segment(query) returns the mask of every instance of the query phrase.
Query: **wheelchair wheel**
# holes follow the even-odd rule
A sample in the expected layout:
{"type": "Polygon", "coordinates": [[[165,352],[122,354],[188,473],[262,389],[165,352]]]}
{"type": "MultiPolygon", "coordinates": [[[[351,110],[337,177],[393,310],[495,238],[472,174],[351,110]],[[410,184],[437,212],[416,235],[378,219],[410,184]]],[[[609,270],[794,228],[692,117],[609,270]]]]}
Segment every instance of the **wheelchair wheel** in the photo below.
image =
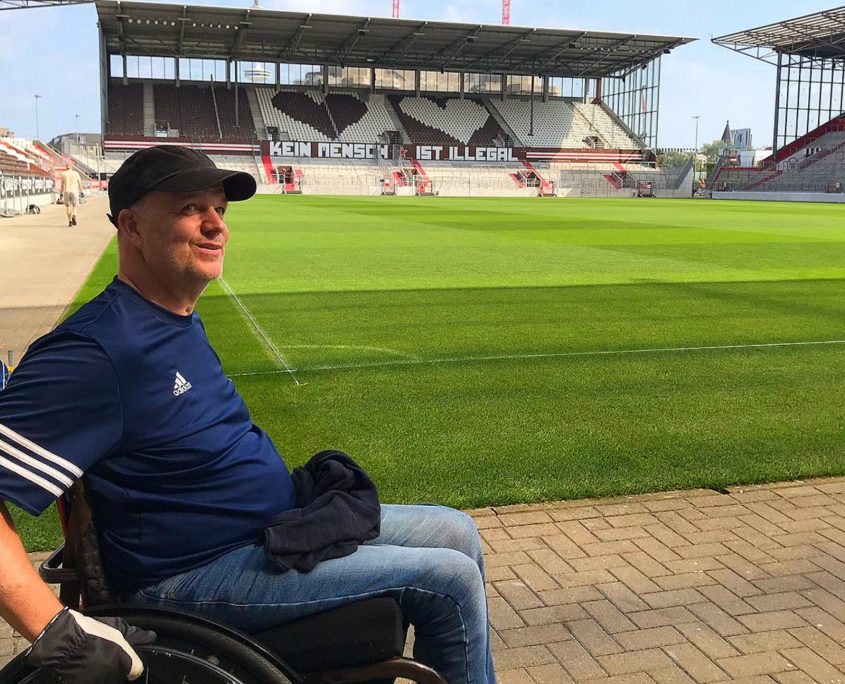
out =
{"type": "MultiPolygon", "coordinates": [[[[228,628],[200,618],[175,612],[127,608],[92,611],[93,615],[118,615],[137,627],[154,630],[158,638],[152,646],[138,647],[137,651],[145,665],[145,670],[137,684],[298,684],[301,680],[287,665],[245,636],[228,628]]],[[[42,672],[28,667],[19,655],[0,672],[0,684],[49,684],[51,680],[42,672]]]]}

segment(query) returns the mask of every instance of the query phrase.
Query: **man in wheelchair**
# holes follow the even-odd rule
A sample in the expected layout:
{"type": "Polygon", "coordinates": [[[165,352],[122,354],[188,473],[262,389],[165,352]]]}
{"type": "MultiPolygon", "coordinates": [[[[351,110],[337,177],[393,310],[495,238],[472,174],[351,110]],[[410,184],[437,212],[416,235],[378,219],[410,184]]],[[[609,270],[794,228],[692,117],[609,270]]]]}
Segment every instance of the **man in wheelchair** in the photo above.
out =
{"type": "Polygon", "coordinates": [[[257,189],[251,175],[217,168],[209,158],[194,150],[163,145],[134,153],[114,176],[109,187],[111,219],[118,231],[119,272],[108,288],[31,347],[0,396],[0,616],[34,643],[27,658],[66,684],[96,681],[117,682],[138,677],[143,666],[132,647],[155,637],[116,618],[92,618],[64,608],[32,568],[2,500],[8,500],[37,516],[84,474],[108,581],[126,603],[187,610],[253,633],[358,600],[381,596],[394,598],[415,628],[415,657],[439,672],[450,683],[493,684],[481,544],[473,521],[461,512],[437,506],[377,505],[372,532],[333,547],[338,530],[356,522],[358,507],[341,520],[303,506],[295,482],[268,436],[257,427],[210,345],[195,306],[206,285],[221,274],[229,231],[224,217],[228,201],[248,200],[257,189]],[[273,557],[265,527],[281,520],[284,548],[300,550],[311,563],[273,557]]]}

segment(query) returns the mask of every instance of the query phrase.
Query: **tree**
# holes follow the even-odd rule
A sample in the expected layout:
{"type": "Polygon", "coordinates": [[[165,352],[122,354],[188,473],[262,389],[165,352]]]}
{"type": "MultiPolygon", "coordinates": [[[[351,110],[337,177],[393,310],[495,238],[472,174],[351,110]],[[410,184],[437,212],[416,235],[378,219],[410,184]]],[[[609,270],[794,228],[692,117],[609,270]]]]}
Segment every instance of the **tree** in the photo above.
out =
{"type": "Polygon", "coordinates": [[[658,154],[658,161],[661,167],[676,167],[683,166],[688,163],[692,156],[692,152],[690,150],[689,152],[681,150],[669,150],[658,154]]]}
{"type": "Polygon", "coordinates": [[[699,154],[703,155],[706,159],[707,164],[714,164],[718,159],[722,151],[726,145],[725,142],[720,139],[700,146],[699,154]]]}

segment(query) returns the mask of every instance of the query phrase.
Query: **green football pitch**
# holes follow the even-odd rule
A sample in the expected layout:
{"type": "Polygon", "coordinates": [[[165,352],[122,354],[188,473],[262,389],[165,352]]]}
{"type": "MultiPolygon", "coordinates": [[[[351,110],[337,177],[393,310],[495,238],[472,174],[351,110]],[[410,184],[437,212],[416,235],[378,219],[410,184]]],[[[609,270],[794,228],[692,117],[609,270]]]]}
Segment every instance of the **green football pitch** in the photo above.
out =
{"type": "MultiPolygon", "coordinates": [[[[198,307],[212,342],[259,424],[268,431],[291,468],[325,447],[344,450],[369,469],[385,502],[429,501],[464,507],[783,480],[845,473],[845,207],[815,204],[660,200],[578,200],[261,196],[229,210],[231,232],[224,281],[212,283],[198,307]]],[[[115,272],[114,248],[106,253],[79,296],[81,302],[99,291],[115,272]]]]}

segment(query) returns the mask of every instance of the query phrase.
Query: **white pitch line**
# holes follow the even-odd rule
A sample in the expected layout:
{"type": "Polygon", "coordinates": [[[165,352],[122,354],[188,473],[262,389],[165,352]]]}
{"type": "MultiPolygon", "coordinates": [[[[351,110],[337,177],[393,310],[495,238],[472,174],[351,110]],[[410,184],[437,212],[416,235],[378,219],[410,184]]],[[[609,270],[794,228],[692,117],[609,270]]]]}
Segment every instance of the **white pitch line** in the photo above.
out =
{"type": "Polygon", "coordinates": [[[238,296],[221,275],[219,280],[227,292],[237,303],[245,316],[271,351],[285,369],[273,372],[284,373],[289,374],[297,386],[301,384],[294,374],[294,370],[290,367],[264,331],[238,296]]]}
{"type": "Polygon", "coordinates": [[[421,357],[411,353],[389,348],[373,346],[359,345],[333,344],[288,344],[280,346],[283,349],[340,349],[362,351],[372,351],[407,358],[405,359],[420,361],[421,357]]]}
{"type": "MultiPolygon", "coordinates": [[[[590,351],[528,354],[477,356],[447,357],[428,359],[419,359],[397,360],[351,364],[325,365],[294,369],[298,372],[305,372],[362,369],[398,366],[427,365],[457,363],[575,357],[627,355],[657,353],[686,352],[724,350],[753,349],[804,346],[836,345],[845,344],[845,340],[823,340],[817,341],[783,342],[725,345],[654,348],[644,348],[621,350],[594,350],[590,351]]],[[[288,371],[258,371],[233,374],[229,377],[239,377],[282,373],[288,371]]]]}

